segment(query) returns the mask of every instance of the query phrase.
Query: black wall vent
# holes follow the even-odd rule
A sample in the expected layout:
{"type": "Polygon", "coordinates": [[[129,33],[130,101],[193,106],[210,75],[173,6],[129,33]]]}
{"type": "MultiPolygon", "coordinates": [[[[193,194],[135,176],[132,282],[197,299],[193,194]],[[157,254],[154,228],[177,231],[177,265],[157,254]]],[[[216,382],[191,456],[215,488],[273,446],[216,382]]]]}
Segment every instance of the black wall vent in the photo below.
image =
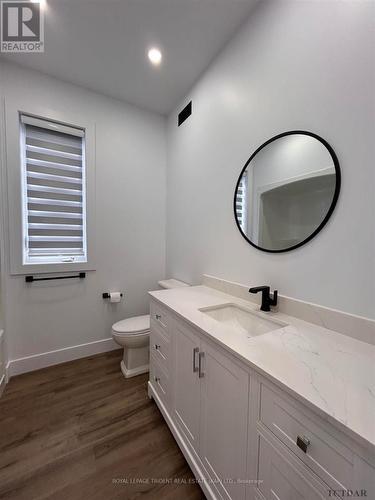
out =
{"type": "Polygon", "coordinates": [[[186,106],[178,115],[178,126],[180,126],[192,113],[192,101],[190,101],[186,106]]]}

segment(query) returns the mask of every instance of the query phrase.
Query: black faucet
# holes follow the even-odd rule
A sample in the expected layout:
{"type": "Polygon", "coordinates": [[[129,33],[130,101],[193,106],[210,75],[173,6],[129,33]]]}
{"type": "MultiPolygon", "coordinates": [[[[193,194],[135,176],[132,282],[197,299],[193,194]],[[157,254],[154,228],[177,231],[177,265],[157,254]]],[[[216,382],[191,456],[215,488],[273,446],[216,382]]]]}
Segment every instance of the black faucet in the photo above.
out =
{"type": "Polygon", "coordinates": [[[253,287],[249,289],[249,292],[255,294],[259,292],[262,292],[262,300],[260,310],[267,312],[271,311],[270,310],[270,306],[276,306],[277,304],[277,300],[278,294],[277,290],[274,291],[273,296],[271,299],[270,292],[270,287],[268,286],[259,286],[257,287],[253,287]]]}

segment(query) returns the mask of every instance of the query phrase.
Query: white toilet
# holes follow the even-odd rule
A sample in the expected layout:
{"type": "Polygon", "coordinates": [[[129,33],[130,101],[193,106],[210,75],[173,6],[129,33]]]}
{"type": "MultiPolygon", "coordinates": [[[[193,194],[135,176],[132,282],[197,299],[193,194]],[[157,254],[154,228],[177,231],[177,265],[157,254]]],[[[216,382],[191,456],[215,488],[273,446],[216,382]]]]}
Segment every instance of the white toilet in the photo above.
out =
{"type": "MultiPolygon", "coordinates": [[[[124,348],[123,359],[120,364],[123,375],[127,378],[129,378],[149,371],[149,344],[150,322],[150,314],[128,318],[115,323],[112,327],[112,336],[115,342],[124,348]]],[[[174,279],[158,281],[160,287],[166,289],[190,286],[188,284],[174,279]]]]}

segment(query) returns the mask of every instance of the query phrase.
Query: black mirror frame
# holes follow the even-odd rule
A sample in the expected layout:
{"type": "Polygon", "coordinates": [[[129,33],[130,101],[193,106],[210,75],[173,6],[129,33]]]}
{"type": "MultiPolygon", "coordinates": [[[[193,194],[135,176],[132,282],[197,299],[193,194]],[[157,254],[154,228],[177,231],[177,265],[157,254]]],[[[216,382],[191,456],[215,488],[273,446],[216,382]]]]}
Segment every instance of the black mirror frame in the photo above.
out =
{"type": "Polygon", "coordinates": [[[271,253],[281,253],[291,251],[300,247],[308,242],[316,236],[323,228],[327,223],[331,216],[336,206],[340,191],[341,185],[341,171],[338,159],[333,149],[328,142],[318,135],[311,132],[300,130],[294,130],[279,134],[268,140],[255,150],[241,171],[237,181],[234,193],[233,207],[236,224],[243,238],[252,246],[264,252],[271,253]],[[266,249],[259,246],[252,242],[243,232],[237,219],[236,206],[236,196],[240,181],[244,172],[253,158],[266,146],[280,138],[294,134],[305,135],[315,138],[324,145],[330,154],[334,164],[336,175],[336,182],[334,195],[329,209],[325,217],[316,230],[311,233],[308,237],[299,243],[286,249],[276,250],[266,249]]]}

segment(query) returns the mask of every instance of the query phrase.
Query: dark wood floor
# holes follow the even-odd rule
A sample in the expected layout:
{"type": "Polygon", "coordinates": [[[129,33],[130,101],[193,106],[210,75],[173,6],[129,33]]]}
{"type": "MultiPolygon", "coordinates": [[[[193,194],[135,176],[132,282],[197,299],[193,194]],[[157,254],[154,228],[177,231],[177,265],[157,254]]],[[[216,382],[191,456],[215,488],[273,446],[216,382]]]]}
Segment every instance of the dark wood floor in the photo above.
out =
{"type": "Polygon", "coordinates": [[[147,396],[147,376],[143,375],[125,380],[120,371],[121,350],[71,362],[12,378],[0,400],[0,498],[23,500],[45,499],[62,500],[88,499],[92,500],[137,499],[202,500],[204,496],[198,485],[193,484],[193,475],[156,406],[147,396]]]}

